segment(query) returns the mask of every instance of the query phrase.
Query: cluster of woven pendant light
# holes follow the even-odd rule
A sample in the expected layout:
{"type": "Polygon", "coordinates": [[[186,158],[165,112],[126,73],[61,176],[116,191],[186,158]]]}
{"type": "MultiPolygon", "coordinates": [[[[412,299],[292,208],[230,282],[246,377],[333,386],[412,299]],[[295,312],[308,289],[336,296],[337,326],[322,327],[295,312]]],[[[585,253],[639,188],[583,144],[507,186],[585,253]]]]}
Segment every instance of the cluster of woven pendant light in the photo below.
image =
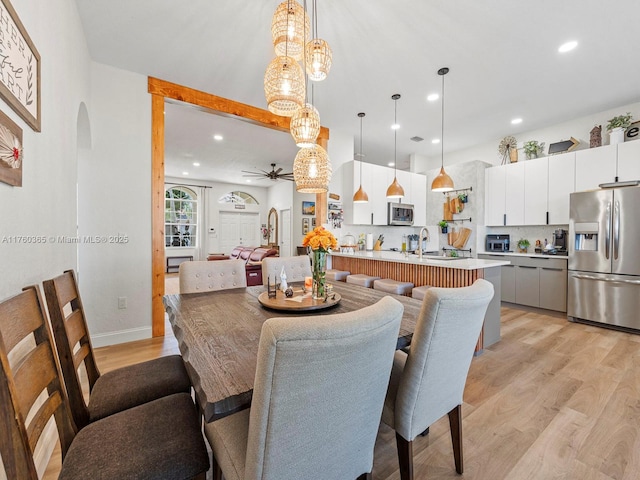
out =
{"type": "Polygon", "coordinates": [[[317,15],[316,0],[313,0],[313,11],[314,27],[312,32],[310,19],[306,11],[306,0],[304,6],[294,0],[286,0],[279,4],[273,16],[271,29],[276,58],[269,63],[264,78],[264,89],[269,111],[277,115],[290,117],[290,132],[297,146],[301,148],[294,161],[294,179],[296,183],[296,190],[303,193],[319,193],[326,192],[331,178],[331,165],[326,151],[316,144],[321,125],[318,110],[307,99],[306,79],[320,81],[325,79],[331,67],[332,53],[328,43],[317,36],[317,15]],[[309,33],[313,33],[313,39],[309,40],[309,33]],[[299,59],[303,61],[303,67],[298,63],[299,59]]]}

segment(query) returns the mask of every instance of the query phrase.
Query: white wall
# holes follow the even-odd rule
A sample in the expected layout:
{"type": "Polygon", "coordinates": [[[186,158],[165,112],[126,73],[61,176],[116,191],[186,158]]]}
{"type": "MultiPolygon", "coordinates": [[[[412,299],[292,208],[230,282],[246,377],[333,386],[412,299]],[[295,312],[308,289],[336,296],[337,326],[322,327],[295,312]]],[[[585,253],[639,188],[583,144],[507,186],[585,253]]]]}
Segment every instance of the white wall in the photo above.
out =
{"type": "Polygon", "coordinates": [[[0,300],[16,294],[26,285],[39,284],[45,279],[61,274],[63,270],[76,267],[76,244],[57,242],[57,235],[76,236],[76,123],[80,102],[89,102],[89,55],[74,0],[59,0],[43,2],[34,0],[12,0],[13,6],[41,56],[41,109],[42,129],[40,133],[35,132],[0,99],[0,107],[23,131],[24,154],[22,187],[14,187],[0,182],[0,262],[3,274],[0,283],[0,300]],[[43,238],[45,243],[28,243],[21,236],[43,238]]]}

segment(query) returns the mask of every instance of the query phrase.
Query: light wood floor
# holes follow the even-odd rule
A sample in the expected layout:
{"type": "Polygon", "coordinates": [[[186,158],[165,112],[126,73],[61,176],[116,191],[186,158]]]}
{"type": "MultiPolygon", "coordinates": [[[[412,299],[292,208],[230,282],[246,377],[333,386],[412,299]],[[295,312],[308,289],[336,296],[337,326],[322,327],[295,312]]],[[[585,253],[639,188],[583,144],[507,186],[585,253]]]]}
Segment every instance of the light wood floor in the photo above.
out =
{"type": "MultiPolygon", "coordinates": [[[[477,480],[570,479],[640,479],[640,336],[568,322],[565,317],[558,314],[502,306],[502,340],[473,359],[464,395],[463,426],[465,474],[462,478],[455,473],[447,416],[432,425],[429,436],[418,437],[414,443],[414,462],[417,479],[473,479],[477,480]]],[[[155,339],[96,349],[97,360],[103,371],[178,351],[175,339],[168,335],[165,339],[155,339]]],[[[394,432],[382,424],[377,438],[373,476],[375,480],[399,480],[394,432]]],[[[56,478],[59,468],[59,449],[51,461],[44,479],[56,478]]]]}

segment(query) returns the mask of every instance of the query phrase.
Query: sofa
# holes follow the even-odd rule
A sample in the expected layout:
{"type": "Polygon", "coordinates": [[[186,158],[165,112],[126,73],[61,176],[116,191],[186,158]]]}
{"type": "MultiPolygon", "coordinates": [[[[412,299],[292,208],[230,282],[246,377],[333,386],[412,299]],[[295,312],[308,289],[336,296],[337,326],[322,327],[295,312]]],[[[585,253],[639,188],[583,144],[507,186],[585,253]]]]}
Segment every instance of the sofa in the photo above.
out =
{"type": "Polygon", "coordinates": [[[229,255],[219,254],[208,255],[207,260],[212,261],[230,259],[239,259],[244,261],[246,274],[247,286],[262,285],[262,260],[267,257],[278,256],[278,250],[273,248],[255,247],[237,246],[231,251],[229,255]]]}

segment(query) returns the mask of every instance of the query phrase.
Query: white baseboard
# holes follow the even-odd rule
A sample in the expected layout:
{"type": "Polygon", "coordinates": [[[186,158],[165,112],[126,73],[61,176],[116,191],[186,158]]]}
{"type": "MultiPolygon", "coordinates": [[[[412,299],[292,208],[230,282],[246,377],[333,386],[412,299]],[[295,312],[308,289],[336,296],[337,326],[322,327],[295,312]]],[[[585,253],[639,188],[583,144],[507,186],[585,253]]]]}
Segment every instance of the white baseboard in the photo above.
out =
{"type": "Polygon", "coordinates": [[[152,338],[152,331],[151,327],[141,327],[132,329],[117,331],[101,334],[91,334],[91,341],[94,348],[124,343],[144,339],[152,338]]]}

